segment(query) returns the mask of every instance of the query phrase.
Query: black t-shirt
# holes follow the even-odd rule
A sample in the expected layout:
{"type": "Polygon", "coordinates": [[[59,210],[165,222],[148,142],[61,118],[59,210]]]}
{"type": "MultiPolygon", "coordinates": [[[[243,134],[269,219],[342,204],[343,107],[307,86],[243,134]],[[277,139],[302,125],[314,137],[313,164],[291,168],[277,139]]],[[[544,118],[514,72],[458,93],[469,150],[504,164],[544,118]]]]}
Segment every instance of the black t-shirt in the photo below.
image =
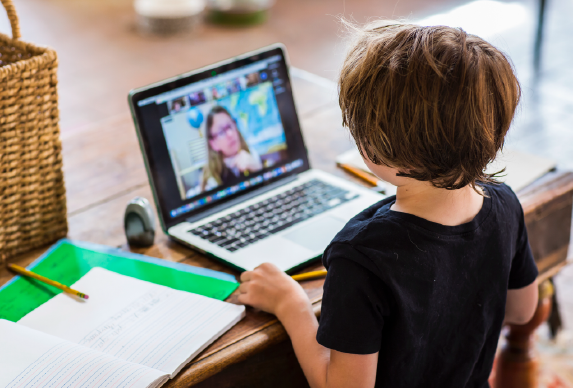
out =
{"type": "Polygon", "coordinates": [[[488,185],[483,187],[487,194],[480,211],[472,221],[458,226],[445,226],[405,213],[389,210],[396,198],[391,196],[357,215],[338,234],[324,252],[323,262],[328,271],[325,283],[320,322],[317,337],[318,342],[328,348],[351,354],[368,354],[379,352],[376,387],[437,387],[441,388],[488,387],[487,379],[490,374],[505,311],[507,290],[525,287],[533,282],[538,274],[529,246],[522,208],[515,195],[507,185],[488,185]]]}

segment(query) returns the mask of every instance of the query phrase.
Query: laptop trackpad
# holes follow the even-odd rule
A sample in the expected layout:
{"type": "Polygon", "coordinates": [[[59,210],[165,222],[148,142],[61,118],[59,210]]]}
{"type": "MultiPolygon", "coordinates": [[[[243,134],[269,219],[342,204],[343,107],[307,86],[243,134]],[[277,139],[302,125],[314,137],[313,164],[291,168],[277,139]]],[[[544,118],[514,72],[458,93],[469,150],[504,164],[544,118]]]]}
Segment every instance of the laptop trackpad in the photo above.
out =
{"type": "Polygon", "coordinates": [[[323,251],[338,232],[342,229],[346,222],[330,216],[325,216],[304,226],[282,236],[282,237],[313,251],[323,251]]]}

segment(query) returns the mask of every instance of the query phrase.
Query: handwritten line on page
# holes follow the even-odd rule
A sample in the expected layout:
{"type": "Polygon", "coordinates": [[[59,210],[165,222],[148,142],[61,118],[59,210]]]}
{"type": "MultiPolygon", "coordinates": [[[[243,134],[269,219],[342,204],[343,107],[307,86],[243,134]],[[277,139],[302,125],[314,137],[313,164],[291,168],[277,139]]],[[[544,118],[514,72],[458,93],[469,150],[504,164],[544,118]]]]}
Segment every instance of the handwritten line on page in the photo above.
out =
{"type": "Polygon", "coordinates": [[[122,275],[100,268],[94,268],[73,285],[90,295],[90,301],[82,303],[64,294],[59,294],[21,319],[18,323],[25,326],[115,357],[162,371],[173,377],[183,366],[244,316],[245,308],[199,295],[173,289],[122,275]]]}
{"type": "Polygon", "coordinates": [[[6,320],[0,320],[0,383],[0,387],[15,388],[52,388],[67,387],[71,388],[106,387],[136,388],[157,387],[163,384],[169,378],[166,374],[154,369],[121,360],[113,357],[28,328],[6,320]]]}

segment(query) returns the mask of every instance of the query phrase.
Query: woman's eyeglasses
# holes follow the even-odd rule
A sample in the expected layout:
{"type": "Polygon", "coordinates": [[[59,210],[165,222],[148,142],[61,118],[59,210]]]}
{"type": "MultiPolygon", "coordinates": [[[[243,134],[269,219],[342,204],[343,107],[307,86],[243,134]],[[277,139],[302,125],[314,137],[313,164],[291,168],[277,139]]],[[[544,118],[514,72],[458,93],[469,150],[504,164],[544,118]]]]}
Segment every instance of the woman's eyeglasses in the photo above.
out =
{"type": "Polygon", "coordinates": [[[234,129],[233,125],[229,124],[228,124],[219,131],[215,133],[210,134],[209,137],[209,138],[213,140],[221,138],[228,135],[234,129]]]}

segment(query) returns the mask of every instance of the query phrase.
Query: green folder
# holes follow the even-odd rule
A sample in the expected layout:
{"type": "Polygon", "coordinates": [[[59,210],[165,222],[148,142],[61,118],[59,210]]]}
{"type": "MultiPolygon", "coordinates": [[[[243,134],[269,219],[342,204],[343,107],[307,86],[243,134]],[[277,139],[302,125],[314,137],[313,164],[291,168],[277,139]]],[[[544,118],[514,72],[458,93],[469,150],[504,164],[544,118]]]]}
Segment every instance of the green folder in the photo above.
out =
{"type": "MultiPolygon", "coordinates": [[[[121,274],[184,291],[195,293],[220,300],[227,298],[238,286],[234,276],[211,270],[163,260],[123,251],[118,249],[84,242],[73,242],[64,238],[50,248],[45,254],[27,267],[29,270],[66,285],[72,285],[84,275],[93,267],[102,267],[121,274]]],[[[0,318],[16,322],[24,316],[62,291],[46,284],[24,276],[16,276],[0,289],[0,318]]]]}

